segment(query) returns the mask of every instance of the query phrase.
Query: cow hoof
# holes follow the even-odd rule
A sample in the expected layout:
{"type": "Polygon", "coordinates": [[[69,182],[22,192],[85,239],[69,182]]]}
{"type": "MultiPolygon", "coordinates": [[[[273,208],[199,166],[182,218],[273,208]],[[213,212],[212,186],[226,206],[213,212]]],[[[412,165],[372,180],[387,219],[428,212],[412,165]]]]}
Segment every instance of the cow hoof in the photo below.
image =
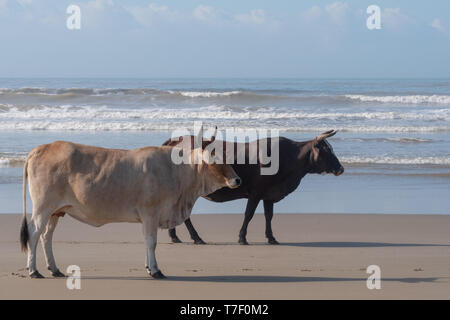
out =
{"type": "Polygon", "coordinates": [[[175,238],[171,238],[172,243],[182,243],[182,241],[177,237],[173,237],[175,238]]]}
{"type": "Polygon", "coordinates": [[[277,245],[280,243],[274,238],[270,239],[268,239],[268,243],[272,245],[277,245]]]}
{"type": "Polygon", "coordinates": [[[164,279],[167,277],[163,275],[161,271],[159,271],[153,274],[150,275],[155,279],[164,279]]]}
{"type": "Polygon", "coordinates": [[[239,239],[239,244],[244,245],[249,245],[249,244],[246,239],[239,239]]]}
{"type": "Polygon", "coordinates": [[[30,274],[30,278],[39,279],[44,278],[43,274],[42,276],[37,270],[35,271],[34,272],[30,274]]]}
{"type": "Polygon", "coordinates": [[[207,243],[205,242],[200,238],[196,239],[194,239],[194,244],[199,244],[202,245],[207,243]]]}
{"type": "Polygon", "coordinates": [[[59,277],[63,278],[64,277],[65,279],[66,275],[61,272],[59,271],[61,270],[56,270],[58,271],[52,272],[52,276],[55,277],[59,277]]]}

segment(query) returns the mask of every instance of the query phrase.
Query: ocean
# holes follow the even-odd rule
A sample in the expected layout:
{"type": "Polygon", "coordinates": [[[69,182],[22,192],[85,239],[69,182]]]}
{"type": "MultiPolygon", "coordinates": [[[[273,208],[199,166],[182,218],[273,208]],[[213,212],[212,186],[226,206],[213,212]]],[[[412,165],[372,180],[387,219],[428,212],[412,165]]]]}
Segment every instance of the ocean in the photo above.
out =
{"type": "MultiPolygon", "coordinates": [[[[339,134],[328,140],[347,171],[341,177],[307,175],[296,191],[276,205],[275,212],[292,213],[363,213],[450,214],[450,79],[21,79],[0,79],[0,213],[16,213],[22,211],[21,196],[21,178],[23,161],[28,151],[37,145],[58,140],[64,140],[100,146],[130,149],[150,145],[159,145],[169,138],[173,130],[185,127],[192,128],[194,121],[201,121],[205,127],[218,126],[219,130],[233,128],[278,129],[281,135],[299,141],[312,139],[323,131],[337,129],[339,134]]],[[[245,200],[240,200],[219,204],[200,199],[194,207],[194,213],[242,213],[245,207],[245,200]]],[[[261,205],[256,212],[263,212],[261,205]]]]}

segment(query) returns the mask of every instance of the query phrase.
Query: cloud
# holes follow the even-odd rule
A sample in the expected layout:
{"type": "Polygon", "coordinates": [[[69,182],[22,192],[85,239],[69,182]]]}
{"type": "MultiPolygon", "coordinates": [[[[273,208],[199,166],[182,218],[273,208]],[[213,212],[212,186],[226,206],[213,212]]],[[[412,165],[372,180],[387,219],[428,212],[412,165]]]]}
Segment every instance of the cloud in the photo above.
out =
{"type": "Polygon", "coordinates": [[[431,23],[430,26],[435,29],[441,32],[446,33],[446,29],[443,25],[439,18],[435,18],[431,23]]]}
{"type": "Polygon", "coordinates": [[[329,16],[334,23],[339,24],[343,24],[345,21],[347,11],[348,7],[347,3],[339,2],[339,1],[325,6],[325,11],[329,16]]]}
{"type": "Polygon", "coordinates": [[[7,11],[7,2],[9,1],[5,0],[0,0],[0,14],[3,11],[7,11]]]}
{"type": "Polygon", "coordinates": [[[301,16],[305,19],[310,21],[318,19],[322,14],[322,9],[318,6],[314,6],[312,7],[301,14],[301,16]]]}
{"type": "Polygon", "coordinates": [[[310,22],[317,21],[317,20],[325,18],[329,20],[334,24],[340,25],[344,24],[346,17],[348,9],[347,3],[337,1],[324,6],[324,9],[316,5],[305,11],[301,13],[301,16],[305,21],[310,22]]]}
{"type": "Polygon", "coordinates": [[[262,9],[253,9],[248,12],[244,13],[231,13],[223,10],[217,9],[211,6],[200,5],[195,8],[193,12],[193,16],[196,20],[204,22],[213,22],[221,25],[236,26],[237,23],[246,25],[251,26],[262,26],[266,27],[270,29],[276,29],[278,26],[278,22],[275,20],[267,16],[265,11],[262,9]]]}
{"type": "Polygon", "coordinates": [[[155,19],[162,19],[170,21],[173,21],[177,19],[178,15],[175,11],[171,11],[168,7],[164,5],[160,5],[152,3],[145,7],[125,7],[125,11],[126,10],[133,16],[136,21],[142,25],[147,27],[151,26],[155,19]]]}
{"type": "Polygon", "coordinates": [[[26,5],[31,5],[33,1],[34,0],[16,0],[19,5],[23,7],[28,6],[26,5]]]}
{"type": "Polygon", "coordinates": [[[264,24],[266,21],[266,15],[264,10],[262,9],[254,9],[247,13],[241,14],[237,14],[234,16],[236,20],[242,23],[255,24],[264,24]]]}
{"type": "Polygon", "coordinates": [[[246,13],[232,13],[219,9],[215,7],[201,4],[196,6],[190,13],[187,11],[174,11],[163,5],[152,3],[147,6],[142,7],[136,6],[122,7],[140,24],[147,27],[152,25],[157,21],[161,22],[166,21],[175,22],[181,25],[192,22],[194,20],[205,23],[209,23],[217,25],[232,27],[238,24],[244,24],[250,26],[264,26],[268,30],[276,30],[278,26],[278,22],[272,18],[268,17],[263,9],[253,9],[246,13]]]}
{"type": "MultiPolygon", "coordinates": [[[[87,2],[78,4],[75,2],[74,4],[80,5],[81,11],[81,21],[82,29],[89,29],[91,30],[95,28],[98,30],[103,26],[103,27],[112,21],[110,17],[111,12],[116,8],[113,0],[92,0],[87,2]]],[[[51,23],[52,17],[49,17],[46,23],[51,23]]]]}
{"type": "Polygon", "coordinates": [[[381,15],[381,19],[382,27],[385,27],[389,29],[396,29],[404,27],[413,24],[415,24],[415,21],[401,11],[400,8],[386,8],[382,11],[381,15]]]}
{"type": "Polygon", "coordinates": [[[213,7],[209,6],[201,5],[199,5],[194,9],[193,14],[194,18],[201,21],[212,21],[216,20],[218,15],[216,11],[213,7]]]}
{"type": "MultiPolygon", "coordinates": [[[[90,10],[91,9],[102,11],[107,7],[110,6],[114,6],[114,1],[112,0],[95,0],[87,2],[87,6],[90,10]]],[[[30,1],[31,3],[31,0],[20,0],[23,1],[30,1]]]]}

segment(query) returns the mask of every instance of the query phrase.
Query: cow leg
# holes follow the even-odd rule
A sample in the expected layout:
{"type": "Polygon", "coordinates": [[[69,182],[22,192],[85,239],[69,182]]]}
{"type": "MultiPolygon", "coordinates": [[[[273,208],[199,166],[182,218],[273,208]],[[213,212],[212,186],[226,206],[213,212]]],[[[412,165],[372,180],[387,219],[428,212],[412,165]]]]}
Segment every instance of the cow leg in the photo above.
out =
{"type": "Polygon", "coordinates": [[[190,234],[191,238],[194,242],[196,244],[206,244],[199,236],[192,223],[190,219],[188,218],[185,222],[185,224],[190,234]]]}
{"type": "Polygon", "coordinates": [[[264,211],[266,223],[266,227],[265,234],[269,244],[279,244],[277,240],[273,236],[271,223],[273,216],[273,210],[274,204],[272,201],[264,200],[264,211]]]}
{"type": "Polygon", "coordinates": [[[154,219],[148,218],[143,221],[143,231],[146,243],[147,249],[146,255],[147,255],[146,263],[146,267],[147,271],[153,278],[158,279],[166,278],[159,269],[157,264],[155,252],[157,243],[157,237],[158,223],[154,219]]]}
{"type": "Polygon", "coordinates": [[[175,243],[182,243],[182,242],[178,237],[176,234],[176,228],[172,228],[168,230],[168,232],[172,242],[175,243]]]}
{"type": "Polygon", "coordinates": [[[44,278],[38,271],[36,267],[36,254],[37,244],[39,240],[40,236],[50,217],[50,213],[44,213],[40,210],[33,211],[32,217],[28,226],[29,239],[28,240],[28,254],[27,263],[29,274],[31,278],[44,278]]]}
{"type": "Polygon", "coordinates": [[[259,199],[255,199],[249,198],[247,204],[245,214],[244,221],[239,234],[239,243],[243,245],[248,245],[248,243],[246,239],[248,225],[252,218],[260,200],[259,199]]]}
{"type": "MultiPolygon", "coordinates": [[[[185,224],[188,230],[192,240],[193,240],[195,244],[206,244],[199,236],[192,223],[190,219],[185,220],[185,224]]],[[[173,229],[169,229],[169,235],[173,243],[182,243],[182,241],[180,240],[176,234],[176,228],[171,228],[173,229]]]]}
{"type": "Polygon", "coordinates": [[[48,221],[46,229],[41,236],[41,241],[44,252],[48,270],[52,271],[51,272],[53,277],[65,277],[65,275],[57,268],[53,253],[52,244],[52,240],[53,234],[57,224],[59,217],[55,214],[50,217],[49,223],[48,221]]]}

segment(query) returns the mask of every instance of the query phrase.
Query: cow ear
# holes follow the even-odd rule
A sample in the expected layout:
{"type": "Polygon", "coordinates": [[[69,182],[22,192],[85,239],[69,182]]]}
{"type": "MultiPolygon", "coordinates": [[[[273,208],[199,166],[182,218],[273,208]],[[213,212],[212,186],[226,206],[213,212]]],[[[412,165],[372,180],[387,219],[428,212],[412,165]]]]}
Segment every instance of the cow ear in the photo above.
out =
{"type": "Polygon", "coordinates": [[[318,161],[319,153],[319,148],[317,148],[317,143],[315,142],[312,144],[311,155],[313,162],[317,162],[318,161]]]}
{"type": "Polygon", "coordinates": [[[218,127],[216,126],[215,125],[215,130],[210,139],[211,143],[214,142],[217,134],[218,127]]]}
{"type": "Polygon", "coordinates": [[[209,150],[202,150],[202,155],[203,161],[207,164],[212,164],[213,160],[213,156],[210,154],[209,150]]]}
{"type": "Polygon", "coordinates": [[[203,141],[204,143],[203,136],[203,125],[201,125],[198,133],[197,136],[194,137],[194,148],[196,148],[200,146],[203,148],[203,141]]]}

